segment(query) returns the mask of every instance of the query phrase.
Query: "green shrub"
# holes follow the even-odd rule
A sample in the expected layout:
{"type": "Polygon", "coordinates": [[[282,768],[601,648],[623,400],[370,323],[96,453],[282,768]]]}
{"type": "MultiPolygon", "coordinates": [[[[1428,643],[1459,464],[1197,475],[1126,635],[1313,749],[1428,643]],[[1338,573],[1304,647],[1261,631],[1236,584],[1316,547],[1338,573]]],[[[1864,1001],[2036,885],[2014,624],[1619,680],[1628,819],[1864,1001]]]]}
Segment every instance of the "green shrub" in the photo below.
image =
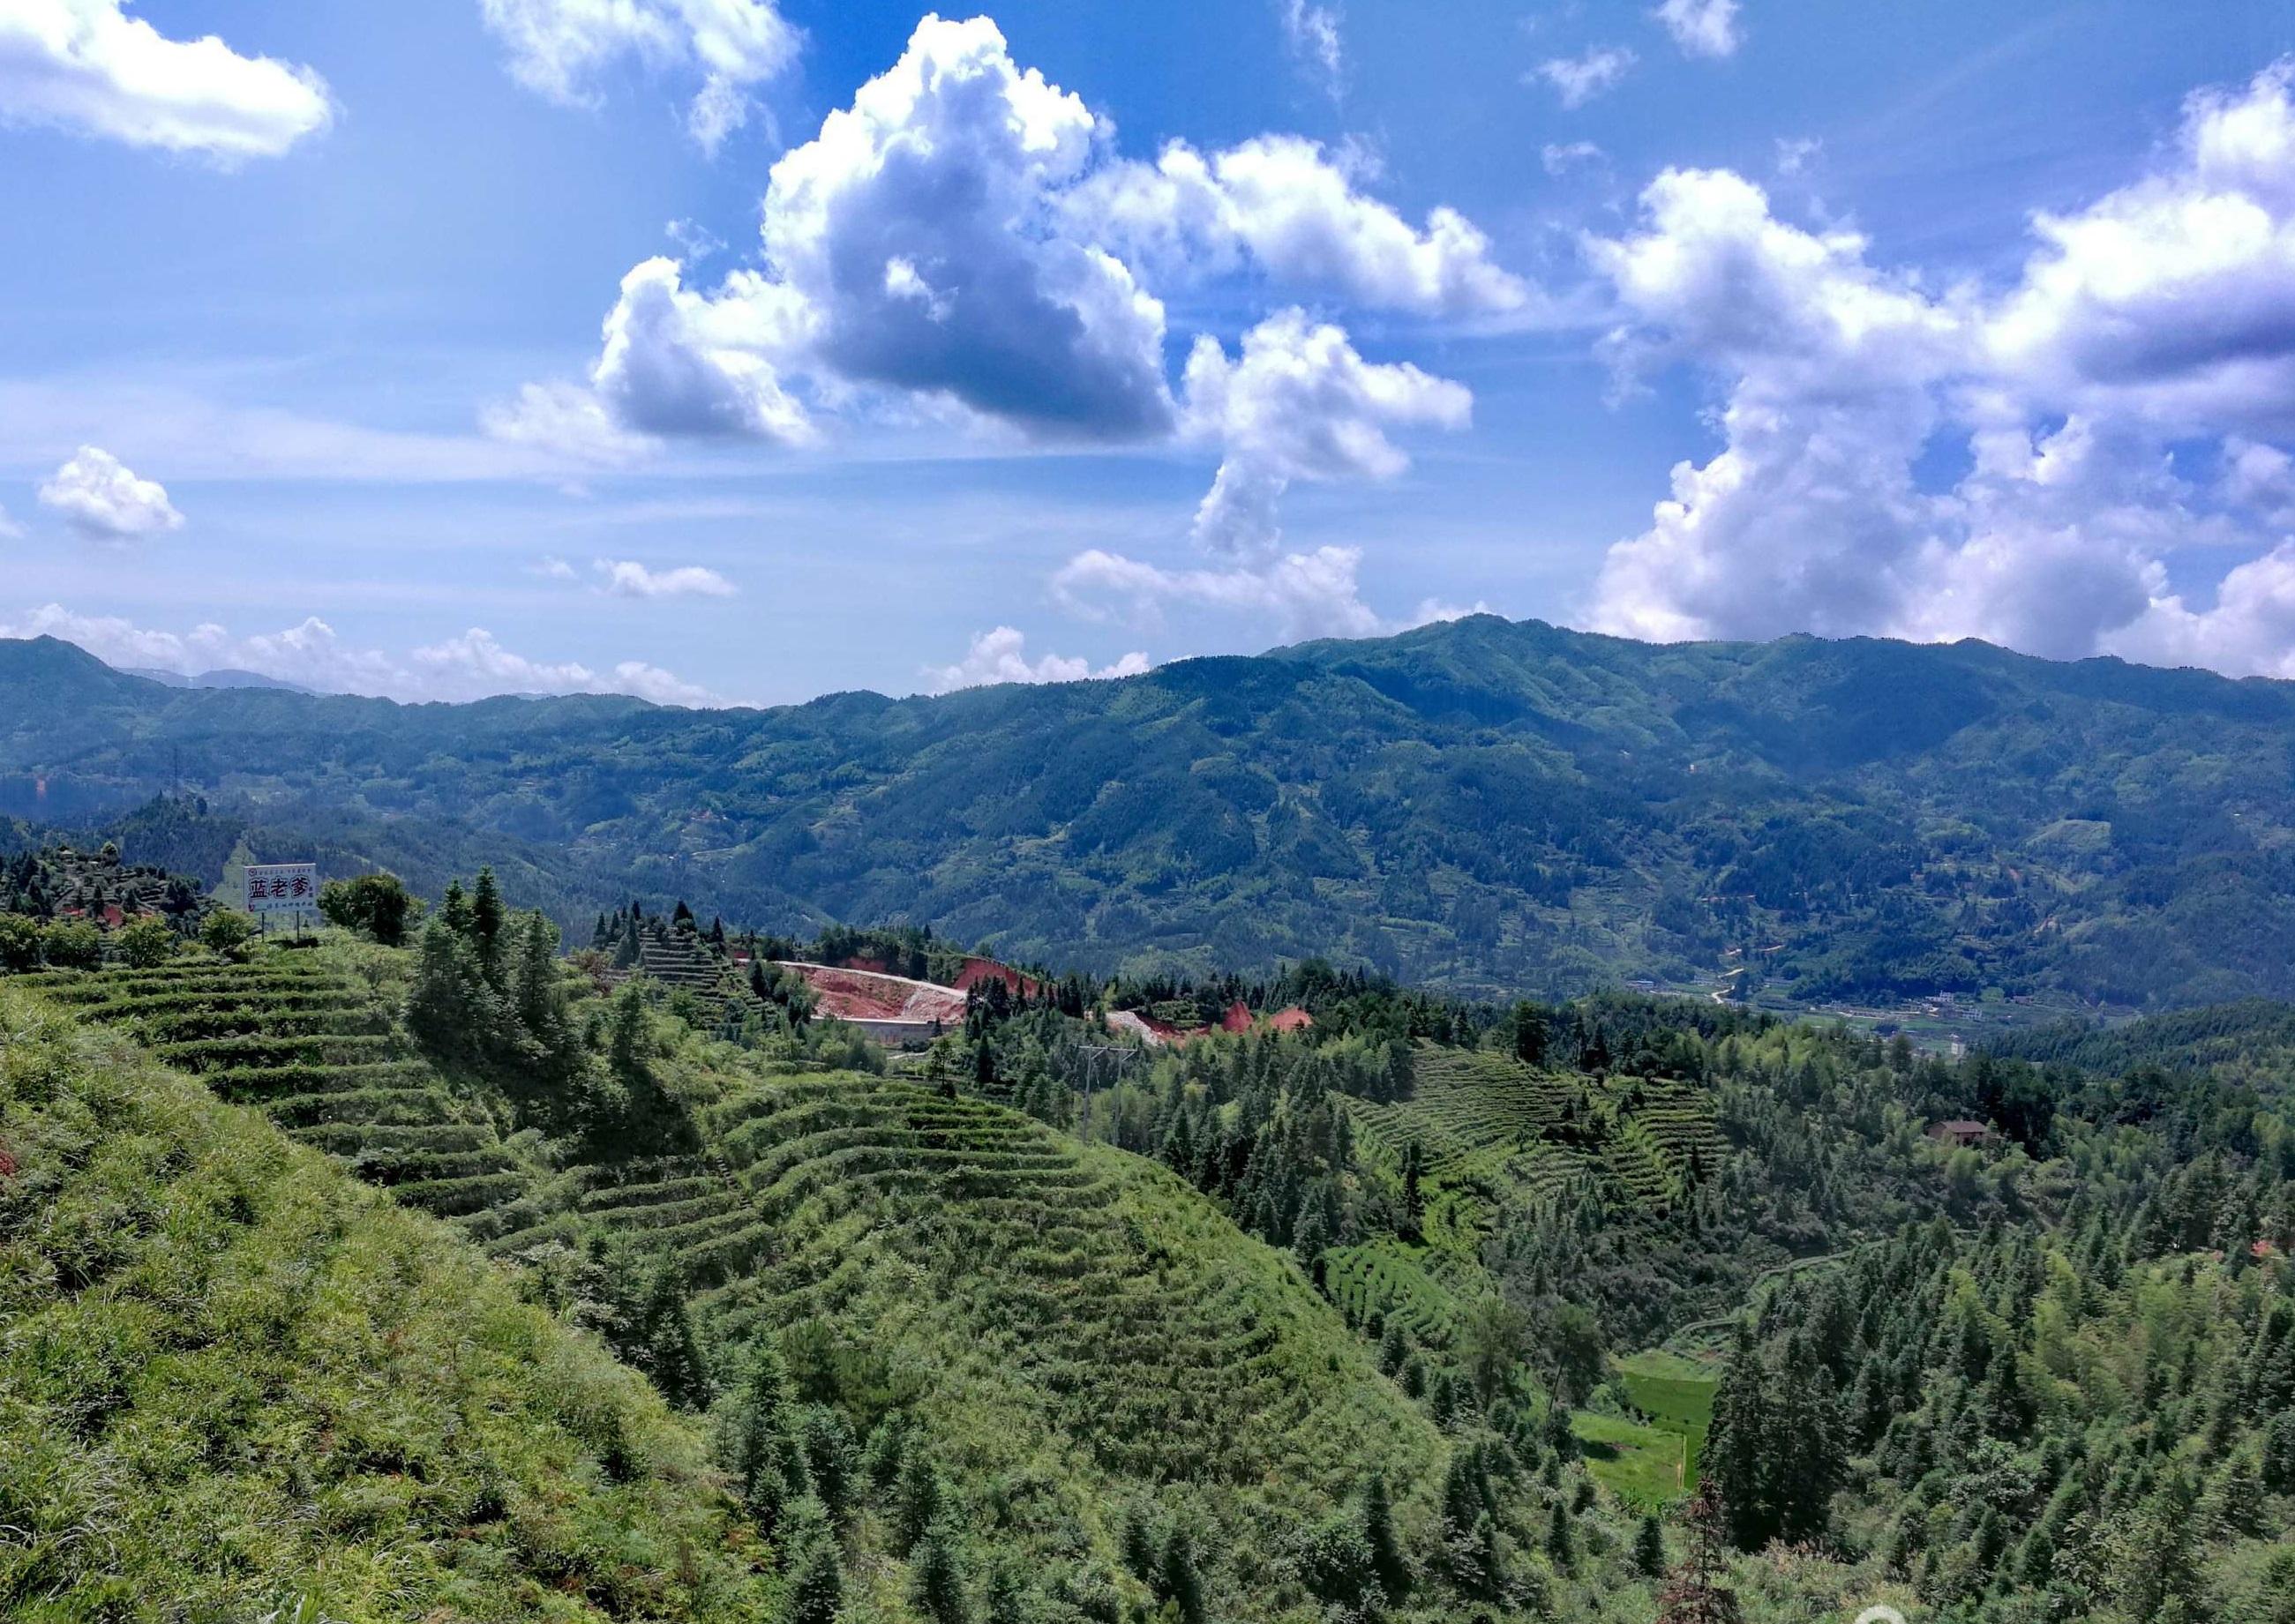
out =
{"type": "Polygon", "coordinates": [[[180,939],[169,926],[158,919],[143,919],[120,931],[113,944],[119,961],[131,967],[146,969],[159,967],[176,955],[181,945],[180,939]]]}
{"type": "Polygon", "coordinates": [[[20,973],[36,969],[39,964],[40,930],[33,920],[20,914],[0,912],[0,970],[20,973]]]}
{"type": "Polygon", "coordinates": [[[396,946],[404,943],[409,927],[422,908],[396,875],[375,871],[353,879],[328,881],[322,888],[318,904],[322,915],[338,926],[364,933],[384,946],[396,946]]]}
{"type": "Polygon", "coordinates": [[[61,968],[94,968],[102,962],[102,937],[95,926],[84,921],[59,921],[48,925],[41,934],[41,950],[47,965],[61,968]]]}
{"type": "Polygon", "coordinates": [[[217,909],[209,914],[201,927],[200,940],[207,948],[225,959],[235,959],[242,958],[257,932],[255,921],[247,914],[226,909],[217,909]]]}

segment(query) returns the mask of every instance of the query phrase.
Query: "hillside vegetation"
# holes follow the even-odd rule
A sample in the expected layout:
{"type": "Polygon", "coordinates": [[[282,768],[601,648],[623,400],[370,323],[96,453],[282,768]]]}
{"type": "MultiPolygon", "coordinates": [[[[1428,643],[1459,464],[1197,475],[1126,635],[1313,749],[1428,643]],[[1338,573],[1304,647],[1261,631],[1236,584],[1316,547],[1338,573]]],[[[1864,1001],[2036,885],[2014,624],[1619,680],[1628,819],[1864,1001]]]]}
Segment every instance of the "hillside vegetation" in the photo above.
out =
{"type": "Polygon", "coordinates": [[[88,1037],[11,985],[0,986],[0,1614],[20,1620],[306,1619],[762,1620],[778,1616],[765,1549],[711,1470],[703,1438],[600,1347],[527,1302],[472,1251],[245,1112],[229,1108],[115,1039],[88,1037]]]}
{"type": "MultiPolygon", "coordinates": [[[[625,999],[612,1013],[641,1029],[551,1101],[523,1094],[483,1058],[438,1054],[400,1016],[425,996],[419,956],[339,940],[317,951],[261,951],[242,965],[192,956],[161,968],[37,972],[11,979],[12,994],[136,1037],[167,1059],[459,1232],[410,1230],[439,1253],[437,1313],[494,1258],[512,1266],[523,1296],[600,1335],[718,1443],[718,1465],[741,1479],[742,1459],[724,1443],[754,1423],[764,1359],[779,1435],[803,1465],[740,1489],[755,1550],[787,1531],[790,1560],[759,1564],[780,1585],[830,1575],[852,1617],[911,1617],[933,1583],[969,1609],[1025,1607],[1030,1617],[1109,1620],[1172,1603],[1188,1618],[1280,1618],[1337,1584],[1312,1559],[1325,1522],[1352,1530],[1376,1496],[1383,1541],[1419,1568],[1430,1603],[1447,1594],[1437,1522],[1445,1446],[1288,1257],[1238,1233],[1210,1202],[1156,1164],[1069,1139],[1002,1106],[931,1086],[712,1041],[625,999]],[[574,1096],[592,1097],[586,1119],[563,1108],[574,1096]]],[[[286,1157],[298,1154],[252,1119],[210,1112],[286,1157]]],[[[295,1564],[271,1552],[255,1566],[274,1583],[295,1564]]],[[[609,1015],[564,982],[569,1012],[609,1015]]],[[[153,1085],[181,1104],[185,1087],[162,1076],[153,1085]]]]}
{"type": "Polygon", "coordinates": [[[331,871],[388,865],[430,893],[483,857],[568,926],[641,892],[706,891],[728,916],[782,931],[837,919],[905,918],[1019,959],[1098,969],[1164,962],[1238,968],[1318,953],[1471,992],[1571,992],[1627,975],[1742,986],[1806,1000],[2037,992],[2148,1006],[2295,992],[2294,686],[2095,661],[2054,665],[1972,643],[1926,648],[1867,641],[1650,646],[1478,616],[1381,641],[1305,645],[1258,657],[1185,661],[1125,681],[976,690],[923,700],[845,693],[775,711],[684,712],[597,696],[446,706],[259,691],[175,690],[120,674],[51,640],[0,645],[0,810],[58,824],[122,819],[124,845],[212,880],[242,838],[262,855],[321,856],[331,871]],[[181,772],[210,798],[204,818],[174,803],[128,817],[181,772]]]}
{"type": "MultiPolygon", "coordinates": [[[[1270,980],[988,976],[931,1043],[890,1056],[828,1020],[770,963],[796,944],[633,910],[567,961],[546,918],[513,910],[487,871],[423,912],[406,948],[332,930],[316,946],[180,936],[151,963],[128,926],[7,980],[8,1058],[64,1056],[91,1099],[131,1082],[273,1158],[242,1177],[111,1105],[42,1161],[47,1063],[0,1124],[15,1171],[50,1167],[0,1232],[45,1235],[30,1314],[132,1302],[39,1340],[0,1320],[0,1395],[29,1395],[30,1477],[0,1475],[7,1527],[49,1530],[17,1592],[61,1617],[102,1616],[97,1574],[187,1562],[178,1591],[328,1617],[745,1615],[802,1624],[1431,1624],[1435,1619],[1798,1621],[1887,1602],[1981,1624],[2079,1617],[2125,1624],[2280,1624],[2294,1607],[2295,1122],[2262,1011],[2180,1014],[2114,1033],[2139,1062],[2119,1074],[1980,1054],[1950,1062],[1878,1038],[1701,1003],[1610,995],[1561,1005],[1473,1003],[1310,962],[1270,980]],[[487,1431],[437,1409],[466,1387],[410,1374],[486,1362],[499,1424],[591,1448],[598,1493],[640,1497],[616,1526],[634,1546],[531,1557],[516,1492],[465,1501],[460,1451],[487,1431]],[[318,1147],[397,1199],[326,1186],[430,1261],[379,1250],[225,1277],[233,1236],[319,1171],[318,1147]],[[324,1470],[285,1467],[287,1533],[209,1511],[273,1442],[327,1458],[350,1438],[388,1482],[338,1513],[324,1470]],[[433,1279],[532,1334],[427,1353],[416,1330],[338,1334],[337,1314],[429,1323],[450,1310],[433,1279]],[[419,1397],[313,1400],[272,1367],[345,1351],[419,1397]],[[79,1501],[57,1485],[91,1453],[159,1435],[119,1426],[118,1393],[151,1385],[184,1438],[154,1456],[94,1459],[79,1501]],[[123,1470],[182,1487],[183,1526],[158,1530],[94,1498],[123,1470]],[[641,1408],[600,1432],[566,1408],[559,1348],[641,1408]],[[1235,1022],[1150,1043],[1112,1013],[1235,1014],[1235,1022]],[[374,1540],[418,1546],[406,1590],[365,1578],[374,1540]],[[202,1101],[160,1057],[271,1117],[202,1101]],[[191,1180],[172,1209],[118,1194],[191,1180]],[[129,1548],[83,1556],[90,1527],[129,1548]]],[[[919,930],[830,932],[806,953],[976,970],[919,930]]],[[[336,899],[395,937],[412,914],[373,876],[336,899]]]]}

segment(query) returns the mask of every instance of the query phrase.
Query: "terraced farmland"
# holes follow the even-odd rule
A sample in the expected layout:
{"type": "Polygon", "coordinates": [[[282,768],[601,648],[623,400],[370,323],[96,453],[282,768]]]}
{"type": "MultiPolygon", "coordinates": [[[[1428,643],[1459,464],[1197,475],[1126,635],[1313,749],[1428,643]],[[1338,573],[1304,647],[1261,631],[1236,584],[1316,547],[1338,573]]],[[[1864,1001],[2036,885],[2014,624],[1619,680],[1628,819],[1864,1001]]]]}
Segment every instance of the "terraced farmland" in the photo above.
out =
{"type": "Polygon", "coordinates": [[[1335,1249],[1326,1254],[1327,1279],[1331,1297],[1351,1318],[1362,1322],[1400,1323],[1416,1342],[1438,1346],[1449,1344],[1455,1331],[1458,1282],[1455,1269],[1443,1267],[1450,1261],[1434,1248],[1414,1247],[1389,1235],[1365,1243],[1335,1249]]]}
{"type": "Polygon", "coordinates": [[[88,1023],[127,1031],[160,1061],[202,1080],[218,1098],[259,1109],[295,1138],[337,1155],[367,1181],[389,1187],[404,1204],[466,1223],[520,1196],[532,1179],[482,1108],[457,1098],[398,1030],[385,994],[323,953],[270,952],[244,964],[197,963],[142,970],[51,971],[13,977],[11,983],[37,992],[88,1023]]]}
{"type": "Polygon", "coordinates": [[[651,1231],[678,1247],[697,1286],[695,1305],[706,1335],[736,1344],[753,1332],[816,1321],[847,1345],[870,1349],[925,1381],[922,1408],[951,1440],[964,1476],[1006,1474],[1059,1457],[1074,1480],[1096,1486],[1057,1508],[1111,1550],[1123,1498],[1118,1481],[1164,1482],[1174,1502],[1228,1521],[1330,1503],[1373,1461],[1388,1472],[1408,1515],[1425,1516],[1441,1446],[1428,1424],[1373,1369],[1360,1345],[1287,1260],[1238,1234],[1208,1202],[1162,1168],[1109,1148],[1080,1145],[1011,1110],[897,1079],[836,1074],[760,1079],[705,1115],[705,1138],[722,1151],[743,1204],[720,1216],[651,1231]]]}
{"type": "Polygon", "coordinates": [[[1359,1158],[1370,1173],[1399,1194],[1410,1147],[1416,1146],[1420,1167],[1417,1245],[1392,1237],[1331,1252],[1327,1272],[1334,1298],[1352,1318],[1398,1321],[1419,1343],[1445,1344],[1462,1307],[1495,1286],[1482,1266],[1482,1246],[1505,1212],[1557,1199],[1588,1179],[1610,1201],[1660,1212],[1679,1201],[1691,1179],[1718,1167],[1723,1149],[1708,1098],[1691,1085],[1662,1080],[1589,1078],[1536,1071],[1505,1056],[1428,1046],[1415,1055],[1412,1096],[1393,1104],[1345,1098],[1359,1158]]]}
{"type": "Polygon", "coordinates": [[[1678,1200],[1694,1171],[1716,1167],[1722,1149],[1709,1100],[1691,1085],[1660,1080],[1613,1079],[1605,1083],[1531,1068],[1503,1056],[1429,1047],[1416,1057],[1412,1098],[1391,1106],[1354,1103],[1357,1123],[1377,1162],[1399,1166],[1399,1147],[1414,1138],[1422,1149],[1424,1177],[1439,1186],[1474,1188],[1488,1199],[1519,1203],[1555,1196],[1580,1175],[1601,1179],[1617,1198],[1660,1208],[1678,1200]]]}

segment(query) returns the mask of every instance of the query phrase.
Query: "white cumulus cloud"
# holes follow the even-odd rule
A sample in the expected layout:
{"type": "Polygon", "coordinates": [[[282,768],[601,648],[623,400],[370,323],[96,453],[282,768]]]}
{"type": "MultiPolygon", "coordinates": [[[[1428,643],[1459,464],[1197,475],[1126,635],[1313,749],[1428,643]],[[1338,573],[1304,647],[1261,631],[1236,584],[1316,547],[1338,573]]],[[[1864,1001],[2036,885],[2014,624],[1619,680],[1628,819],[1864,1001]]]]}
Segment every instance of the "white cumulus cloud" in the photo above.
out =
{"type": "Polygon", "coordinates": [[[2295,111],[2289,100],[2295,63],[2279,62],[2239,91],[2206,90],[2192,97],[2170,164],[2072,214],[2039,214],[2032,224],[2041,245],[2026,266],[2021,284],[1991,312],[1983,331],[1990,369],[2025,396],[2140,414],[2175,432],[2236,429],[2262,438],[2295,433],[2295,111]]]}
{"type": "Polygon", "coordinates": [[[37,488],[37,501],[61,513],[74,529],[91,541],[119,542],[137,539],[181,527],[185,521],[159,482],[136,476],[109,452],[85,445],[37,488]]]}
{"type": "Polygon", "coordinates": [[[1643,230],[1589,246],[1624,316],[1605,343],[1623,373],[1686,361],[1718,383],[1720,450],[1679,464],[1647,530],[1611,548],[1588,611],[1596,628],[1652,638],[1761,637],[1789,631],[1987,640],[2056,657],[2110,653],[2249,673],[2295,674],[2295,561],[2287,531],[2295,516],[2295,116],[2284,63],[2238,88],[2191,97],[2178,138],[2151,173],[2079,210],[2035,216],[2036,250],[2011,285],[1933,287],[1915,272],[1877,266],[1855,232],[1803,229],[1778,217],[1760,188],[1729,172],[1667,171],[1643,195],[1643,230]],[[2169,563],[2242,555],[2209,595],[2171,586],[2169,563]],[[1966,471],[1948,484],[1923,477],[1937,445],[1965,453],[1966,471]]]}
{"type": "Polygon", "coordinates": [[[1685,53],[1695,57],[1722,58],[1734,54],[1742,41],[1738,23],[1738,0],[1664,0],[1653,14],[1685,53]]]}
{"type": "MultiPolygon", "coordinates": [[[[1195,532],[1219,556],[1282,574],[1276,504],[1292,482],[1391,477],[1407,463],[1390,430],[1464,425],[1470,403],[1464,388],[1405,364],[1366,363],[1339,325],[1285,309],[1248,331],[1235,358],[1213,339],[1198,338],[1173,390],[1161,279],[1295,288],[1349,305],[1440,319],[1518,318],[1537,299],[1532,287],[1499,265],[1489,239],[1457,210],[1435,207],[1417,224],[1368,192],[1376,169],[1358,151],[1270,135],[1209,153],[1173,142],[1151,163],[1118,155],[1113,126],[1077,96],[1016,62],[993,22],[926,17],[896,61],[772,166],[761,209],[762,264],[696,288],[678,260],[650,258],[627,273],[586,382],[535,386],[487,417],[494,433],[579,456],[584,447],[713,437],[795,445],[824,438],[839,421],[936,420],[1031,444],[1188,444],[1218,451],[1221,465],[1195,532]]],[[[1335,575],[1314,554],[1277,590],[1335,575]]]]}
{"type": "Polygon", "coordinates": [[[1238,359],[1208,336],[1198,339],[1186,368],[1186,422],[1190,432],[1222,446],[1222,463],[1195,518],[1195,539],[1211,553],[1232,556],[1271,555],[1281,539],[1276,512],[1281,495],[1292,482],[1394,477],[1409,466],[1409,457],[1387,436],[1390,427],[1465,428],[1471,412],[1471,395],[1464,387],[1406,363],[1367,363],[1337,326],[1313,322],[1296,308],[1270,317],[1246,333],[1238,359]]]}
{"type": "Polygon", "coordinates": [[[551,100],[570,105],[593,105],[603,73],[621,61],[634,60],[654,69],[698,75],[701,81],[688,112],[688,128],[705,150],[712,152],[748,118],[751,88],[780,74],[796,55],[801,37],[768,0],[480,0],[484,20],[507,50],[510,72],[519,82],[551,100]]]}
{"type": "Polygon", "coordinates": [[[943,693],[964,688],[992,684],[1063,682],[1133,676],[1151,669],[1145,653],[1128,652],[1108,665],[1094,670],[1087,659],[1048,653],[1031,662],[1026,654],[1025,633],[1008,625],[974,635],[965,657],[954,665],[922,668],[929,693],[943,693]]]}
{"type": "Polygon", "coordinates": [[[1123,621],[1145,627],[1159,626],[1167,609],[1176,606],[1220,611],[1246,619],[1258,635],[1286,641],[1321,636],[1368,636],[1394,628],[1361,600],[1358,582],[1360,548],[1327,546],[1221,567],[1172,569],[1096,548],[1077,555],[1062,567],[1051,583],[1056,598],[1073,612],[1088,618],[1123,621]]]}
{"type": "Polygon", "coordinates": [[[1299,137],[1263,136],[1209,156],[1175,143],[1153,164],[1115,157],[1113,128],[1076,96],[1015,62],[992,21],[925,19],[897,61],[773,166],[762,206],[763,268],[735,271],[710,290],[688,287],[676,260],[647,260],[626,276],[588,385],[543,387],[491,419],[496,429],[575,449],[598,434],[584,397],[622,433],[642,436],[734,435],[790,443],[813,436],[821,413],[868,412],[870,402],[998,426],[1034,442],[1153,442],[1173,435],[1180,416],[1167,379],[1165,309],[1144,279],[1256,274],[1369,306],[1435,315],[1490,315],[1523,308],[1531,290],[1496,264],[1488,240],[1456,210],[1434,208],[1417,227],[1362,191],[1360,167],[1299,137]]]}
{"type": "Polygon", "coordinates": [[[560,381],[525,384],[513,400],[487,405],[480,413],[481,427],[496,440],[586,463],[609,467],[634,462],[650,449],[651,439],[617,422],[595,390],[560,381]]]}
{"type": "Polygon", "coordinates": [[[1529,286],[1495,263],[1489,239],[1456,209],[1436,207],[1421,230],[1360,189],[1354,164],[1302,137],[1270,134],[1206,155],[1180,141],[1167,144],[1155,165],[1128,160],[1106,167],[1078,189],[1067,206],[1071,219],[1133,264],[1172,274],[1227,274],[1250,265],[1283,285],[1327,290],[1364,306],[1452,316],[1506,314],[1531,303],[1529,286]]]}
{"type": "Polygon", "coordinates": [[[13,0],[0,8],[0,123],[49,125],[136,145],[201,153],[224,162],[279,154],[331,123],[332,110],[324,81],[307,68],[240,54],[214,35],[190,40],[169,39],[145,20],[125,14],[123,0],[13,0]]]}

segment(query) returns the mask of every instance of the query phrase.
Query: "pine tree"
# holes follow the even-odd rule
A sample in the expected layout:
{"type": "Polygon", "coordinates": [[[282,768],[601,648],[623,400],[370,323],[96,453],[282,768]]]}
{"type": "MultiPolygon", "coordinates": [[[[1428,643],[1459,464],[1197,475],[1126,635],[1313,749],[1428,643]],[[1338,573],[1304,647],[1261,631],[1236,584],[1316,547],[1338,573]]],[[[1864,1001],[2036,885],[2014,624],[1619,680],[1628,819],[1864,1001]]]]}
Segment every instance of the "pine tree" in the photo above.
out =
{"type": "Polygon", "coordinates": [[[499,992],[504,988],[505,910],[499,887],[490,865],[479,869],[470,908],[470,937],[478,952],[479,962],[490,985],[499,992]]]}
{"type": "Polygon", "coordinates": [[[798,1502],[790,1519],[788,1579],[785,1615],[788,1624],[835,1624],[843,1604],[844,1579],[837,1540],[827,1513],[819,1501],[809,1497],[798,1502]]]}
{"type": "Polygon", "coordinates": [[[1638,1527],[1634,1549],[1634,1560],[1638,1571],[1652,1578],[1662,1577],[1666,1570],[1665,1554],[1662,1523],[1654,1513],[1643,1515],[1638,1527]]]}
{"type": "Polygon", "coordinates": [[[1757,1549],[1767,1541],[1774,1527],[1768,1507],[1766,1367],[1750,1328],[1742,1325],[1715,1394],[1701,1471],[1711,1485],[1711,1505],[1725,1518],[1731,1539],[1742,1549],[1757,1549]]]}
{"type": "Polygon", "coordinates": [[[568,1008],[557,956],[557,929],[543,913],[536,911],[521,916],[510,932],[515,943],[508,979],[509,995],[529,1063],[546,1078],[561,1081],[579,1065],[577,1033],[568,1008]]]}
{"type": "Polygon", "coordinates": [[[1205,1600],[1194,1536],[1183,1523],[1175,1522],[1166,1535],[1161,1556],[1158,1589],[1163,1599],[1175,1605],[1182,1624],[1205,1624],[1205,1600]]]}
{"type": "Polygon", "coordinates": [[[946,1504],[946,1493],[939,1472],[921,1450],[909,1450],[901,1467],[895,1494],[895,1526],[901,1547],[904,1553],[922,1538],[927,1528],[942,1514],[946,1504]]]}
{"type": "Polygon", "coordinates": [[[414,974],[404,1012],[407,1025],[417,1040],[433,1053],[466,1060],[477,1056],[499,1027],[500,1008],[481,971],[473,945],[453,928],[445,910],[424,926],[419,940],[414,974]]]}
{"type": "Polygon", "coordinates": [[[624,983],[613,999],[608,1019],[608,1053],[613,1070],[625,1080],[634,1081],[643,1074],[651,1049],[651,1018],[643,982],[636,977],[624,983]]]}
{"type": "Polygon", "coordinates": [[[968,1624],[972,1616],[955,1531],[942,1522],[928,1527],[911,1552],[911,1600],[918,1611],[936,1624],[968,1624]]]}
{"type": "Polygon", "coordinates": [[[796,1429],[807,1476],[833,1518],[842,1521],[850,1506],[853,1493],[854,1465],[853,1439],[841,1413],[829,1405],[816,1404],[805,1406],[796,1429]]]}
{"type": "Polygon", "coordinates": [[[2266,1430],[2261,1465],[2262,1481],[2273,1490],[2284,1493],[2295,1489],[2295,1408],[2275,1415],[2266,1430]]]}
{"type": "Polygon", "coordinates": [[[637,1332],[637,1361],[671,1402],[682,1408],[698,1408],[709,1400],[711,1383],[683,1285],[673,1262],[665,1261],[653,1271],[641,1301],[637,1332]]]}
{"type": "Polygon", "coordinates": [[[2181,1470],[2176,1470],[2144,1500],[2118,1540],[2117,1585],[2122,1607],[2132,1619],[2152,1620],[2170,1600],[2193,1601],[2200,1594],[2193,1493],[2181,1470]]]}
{"type": "Polygon", "coordinates": [[[1361,1519],[1364,1541],[1369,1551],[1373,1573],[1389,1602],[1399,1602],[1410,1588],[1410,1571],[1396,1530],[1388,1487],[1383,1473],[1373,1471],[1365,1477],[1362,1491],[1361,1519]]]}
{"type": "Polygon", "coordinates": [[[1552,1506],[1546,1542],[1547,1554],[1556,1568],[1566,1573],[1573,1570],[1576,1563],[1577,1548],[1573,1525],[1565,1503],[1557,1499],[1552,1506]]]}
{"type": "Polygon", "coordinates": [[[731,1402],[731,1409],[720,1448],[720,1457],[746,1506],[769,1534],[787,1503],[809,1490],[804,1462],[792,1436],[789,1398],[785,1367],[772,1338],[764,1335],[751,1348],[748,1366],[731,1402]]]}
{"type": "Polygon", "coordinates": [[[1376,1362],[1380,1370],[1391,1377],[1399,1375],[1410,1352],[1408,1338],[1399,1320],[1390,1318],[1385,1323],[1377,1348],[1376,1362]]]}

